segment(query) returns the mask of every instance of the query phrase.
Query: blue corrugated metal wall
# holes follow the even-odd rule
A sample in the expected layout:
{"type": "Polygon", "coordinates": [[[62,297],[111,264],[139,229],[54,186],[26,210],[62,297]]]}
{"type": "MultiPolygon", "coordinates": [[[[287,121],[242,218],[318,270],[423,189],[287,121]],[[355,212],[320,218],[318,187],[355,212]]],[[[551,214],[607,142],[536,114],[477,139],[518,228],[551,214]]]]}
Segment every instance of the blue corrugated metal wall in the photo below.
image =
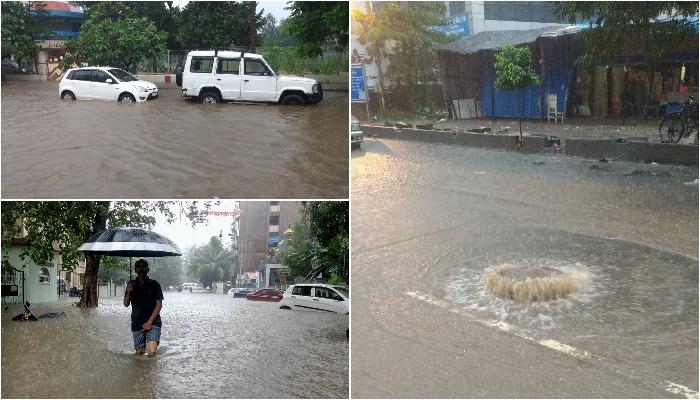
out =
{"type": "MultiPolygon", "coordinates": [[[[492,82],[487,70],[482,75],[482,109],[485,116],[507,117],[518,118],[518,102],[517,91],[494,89],[495,102],[494,106],[495,110],[492,114],[491,91],[492,82]]],[[[557,107],[558,111],[564,111],[566,99],[570,91],[571,75],[573,72],[573,64],[553,64],[547,66],[546,80],[544,84],[545,94],[545,99],[547,94],[557,94],[557,107]]],[[[540,103],[540,86],[528,86],[522,89],[523,99],[523,112],[522,114],[524,118],[538,118],[542,115],[540,103]]]]}

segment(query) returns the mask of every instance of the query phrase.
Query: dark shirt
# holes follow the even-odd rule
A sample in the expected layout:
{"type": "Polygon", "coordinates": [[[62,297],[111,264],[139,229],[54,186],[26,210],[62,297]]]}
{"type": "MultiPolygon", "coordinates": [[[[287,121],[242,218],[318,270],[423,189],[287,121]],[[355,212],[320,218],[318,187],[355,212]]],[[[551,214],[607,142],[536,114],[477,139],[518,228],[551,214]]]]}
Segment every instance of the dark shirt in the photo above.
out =
{"type": "MultiPolygon", "coordinates": [[[[132,308],[131,321],[131,332],[143,330],[142,326],[150,317],[156,305],[156,300],[163,300],[163,293],[160,285],[156,280],[149,279],[145,285],[141,286],[137,280],[132,280],[133,290],[131,297],[131,304],[132,308]]],[[[162,325],[160,315],[157,315],[152,324],[161,328],[162,325]]]]}

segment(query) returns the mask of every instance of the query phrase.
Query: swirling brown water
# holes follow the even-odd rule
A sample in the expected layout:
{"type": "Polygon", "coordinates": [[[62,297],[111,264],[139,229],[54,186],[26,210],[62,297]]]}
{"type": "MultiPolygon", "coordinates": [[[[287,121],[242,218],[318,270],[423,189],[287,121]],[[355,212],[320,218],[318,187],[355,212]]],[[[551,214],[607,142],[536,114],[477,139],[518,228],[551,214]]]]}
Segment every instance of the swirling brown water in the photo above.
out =
{"type": "Polygon", "coordinates": [[[160,98],[141,104],[125,104],[97,101],[60,101],[56,82],[10,82],[2,85],[2,198],[227,198],[348,198],[348,113],[347,92],[327,92],[323,101],[317,105],[301,107],[259,104],[231,104],[203,105],[181,98],[177,86],[160,84],[160,98]]]}
{"type": "Polygon", "coordinates": [[[73,307],[69,298],[52,305],[33,304],[32,309],[38,315],[50,311],[66,311],[67,318],[26,322],[11,322],[14,309],[2,313],[2,398],[292,398],[301,397],[324,398],[348,398],[348,342],[345,332],[348,322],[348,316],[308,311],[280,310],[277,303],[260,303],[215,294],[166,292],[162,314],[163,326],[159,354],[151,360],[134,355],[129,324],[130,309],[124,308],[120,299],[102,299],[96,309],[84,310],[73,307]]]}

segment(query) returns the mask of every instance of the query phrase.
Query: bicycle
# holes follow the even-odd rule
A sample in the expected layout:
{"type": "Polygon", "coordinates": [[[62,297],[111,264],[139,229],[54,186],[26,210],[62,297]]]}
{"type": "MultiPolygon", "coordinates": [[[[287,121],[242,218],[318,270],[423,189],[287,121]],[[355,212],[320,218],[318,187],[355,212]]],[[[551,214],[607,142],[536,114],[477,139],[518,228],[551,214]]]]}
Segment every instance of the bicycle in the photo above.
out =
{"type": "Polygon", "coordinates": [[[698,129],[698,104],[693,96],[690,96],[683,104],[680,112],[674,112],[666,114],[663,118],[659,126],[659,135],[662,143],[678,143],[683,137],[687,138],[698,129]]]}

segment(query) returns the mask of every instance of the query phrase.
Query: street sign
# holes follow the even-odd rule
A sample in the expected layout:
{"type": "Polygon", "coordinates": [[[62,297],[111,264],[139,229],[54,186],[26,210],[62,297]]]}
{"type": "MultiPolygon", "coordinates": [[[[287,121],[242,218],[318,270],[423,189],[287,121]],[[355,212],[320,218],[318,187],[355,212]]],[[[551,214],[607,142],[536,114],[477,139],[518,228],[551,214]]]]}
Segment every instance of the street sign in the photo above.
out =
{"type": "Polygon", "coordinates": [[[351,101],[356,102],[354,101],[361,102],[367,101],[367,88],[365,78],[365,74],[364,65],[351,65],[351,101]]]}
{"type": "Polygon", "coordinates": [[[463,12],[451,16],[452,22],[451,24],[439,26],[431,27],[432,30],[441,32],[448,36],[452,35],[461,37],[465,37],[469,36],[468,16],[468,12],[463,12]]]}

